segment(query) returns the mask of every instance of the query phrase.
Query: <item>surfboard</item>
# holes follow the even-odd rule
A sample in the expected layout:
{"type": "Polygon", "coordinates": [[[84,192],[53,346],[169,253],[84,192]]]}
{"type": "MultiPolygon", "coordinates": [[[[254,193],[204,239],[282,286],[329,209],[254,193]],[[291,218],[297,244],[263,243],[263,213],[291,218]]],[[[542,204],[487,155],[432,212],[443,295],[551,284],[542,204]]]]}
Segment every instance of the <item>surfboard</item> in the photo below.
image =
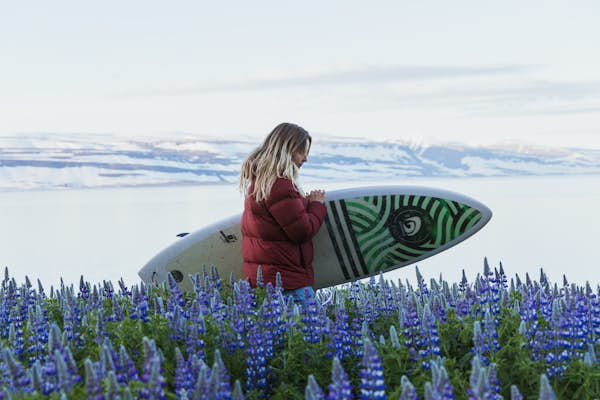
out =
{"type": "MultiPolygon", "coordinates": [[[[460,243],[480,230],[492,218],[492,212],[488,207],[469,197],[449,191],[417,186],[378,186],[374,187],[360,187],[326,192],[325,200],[327,214],[324,222],[314,239],[314,260],[315,289],[332,286],[360,279],[406,266],[432,256],[460,243]]],[[[157,254],[138,273],[145,283],[158,283],[166,281],[170,273],[183,291],[194,289],[189,276],[202,271],[203,266],[215,266],[221,277],[242,278],[241,235],[240,229],[241,213],[228,218],[189,234],[184,235],[174,243],[157,254]]]]}

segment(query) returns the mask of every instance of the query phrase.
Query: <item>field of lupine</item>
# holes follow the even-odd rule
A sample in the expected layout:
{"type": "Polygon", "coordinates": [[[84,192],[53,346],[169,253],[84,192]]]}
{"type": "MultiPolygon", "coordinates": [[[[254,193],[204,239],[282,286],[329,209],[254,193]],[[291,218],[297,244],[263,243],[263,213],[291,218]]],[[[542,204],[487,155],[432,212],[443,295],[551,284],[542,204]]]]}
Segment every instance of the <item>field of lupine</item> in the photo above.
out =
{"type": "Polygon", "coordinates": [[[78,287],[66,286],[46,290],[39,281],[34,287],[28,279],[19,285],[6,271],[0,294],[0,331],[1,337],[0,378],[2,399],[73,398],[110,399],[259,399],[264,398],[287,399],[454,399],[600,399],[600,364],[596,356],[600,345],[600,287],[549,282],[543,271],[537,282],[528,276],[508,279],[501,266],[491,269],[485,261],[483,274],[451,284],[441,278],[425,283],[417,268],[417,284],[386,281],[381,278],[318,292],[316,300],[303,307],[286,300],[279,287],[268,285],[252,290],[246,282],[219,278],[213,270],[193,277],[195,291],[182,294],[173,280],[159,288],[141,284],[128,288],[121,280],[116,289],[110,281],[93,286],[82,278],[78,287]]]}

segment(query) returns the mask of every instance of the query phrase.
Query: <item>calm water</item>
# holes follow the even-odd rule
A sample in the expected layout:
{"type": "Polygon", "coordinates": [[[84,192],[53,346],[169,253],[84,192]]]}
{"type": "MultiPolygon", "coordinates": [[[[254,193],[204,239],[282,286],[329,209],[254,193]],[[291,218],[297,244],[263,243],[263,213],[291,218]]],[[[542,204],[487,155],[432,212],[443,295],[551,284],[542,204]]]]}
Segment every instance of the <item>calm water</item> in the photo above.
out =
{"type": "MultiPolygon", "coordinates": [[[[26,274],[34,282],[39,278],[47,289],[62,278],[67,283],[77,283],[81,275],[91,282],[123,279],[129,284],[138,282],[137,272],[141,266],[160,250],[175,241],[177,233],[193,231],[227,216],[241,212],[243,200],[234,186],[190,186],[186,187],[132,188],[0,193],[0,266],[7,266],[11,274],[20,282],[26,274]]],[[[425,277],[437,277],[440,273],[450,281],[458,281],[464,268],[470,280],[482,270],[483,258],[487,256],[492,267],[501,262],[509,276],[530,274],[537,279],[543,267],[552,281],[559,281],[565,273],[570,281],[600,283],[600,263],[597,258],[600,245],[600,176],[564,177],[476,178],[446,179],[414,179],[395,182],[303,184],[306,190],[316,188],[334,189],[375,184],[405,184],[442,188],[466,194],[482,202],[492,209],[494,217],[482,231],[455,247],[417,264],[425,277]]],[[[414,265],[385,275],[391,279],[414,279],[414,265]]]]}

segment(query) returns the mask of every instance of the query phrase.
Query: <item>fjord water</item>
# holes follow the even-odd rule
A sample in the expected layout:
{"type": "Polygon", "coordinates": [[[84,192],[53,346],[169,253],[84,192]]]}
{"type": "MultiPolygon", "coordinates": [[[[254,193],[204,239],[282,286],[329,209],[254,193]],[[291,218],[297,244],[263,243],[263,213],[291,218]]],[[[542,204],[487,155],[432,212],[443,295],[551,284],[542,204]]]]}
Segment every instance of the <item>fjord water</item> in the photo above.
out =
{"type": "MultiPolygon", "coordinates": [[[[7,192],[0,193],[0,267],[8,267],[11,275],[20,282],[27,274],[34,285],[38,278],[47,289],[62,279],[68,284],[78,282],[80,276],[93,283],[109,280],[115,283],[122,277],[128,285],[140,281],[136,273],[152,256],[175,241],[177,233],[190,232],[241,211],[244,202],[235,185],[208,185],[203,186],[154,187],[7,192]]],[[[487,257],[491,267],[497,267],[500,261],[509,277],[517,273],[524,279],[526,272],[537,279],[542,267],[552,281],[560,282],[564,273],[571,282],[598,284],[600,280],[600,175],[527,177],[422,179],[381,182],[303,183],[304,189],[323,188],[328,190],[370,185],[413,185],[446,189],[472,197],[488,206],[495,213],[491,221],[480,232],[451,249],[418,263],[421,273],[427,278],[442,276],[451,282],[460,280],[463,268],[471,281],[482,270],[483,258],[487,257]]],[[[415,268],[411,266],[384,274],[386,278],[414,280],[415,268]]]]}

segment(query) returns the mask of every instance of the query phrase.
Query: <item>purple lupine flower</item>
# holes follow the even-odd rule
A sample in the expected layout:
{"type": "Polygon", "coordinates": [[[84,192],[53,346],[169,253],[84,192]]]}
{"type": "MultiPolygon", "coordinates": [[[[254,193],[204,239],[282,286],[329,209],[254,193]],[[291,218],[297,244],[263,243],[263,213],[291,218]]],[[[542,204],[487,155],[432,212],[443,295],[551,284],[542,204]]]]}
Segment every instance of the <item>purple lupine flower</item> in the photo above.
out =
{"type": "Polygon", "coordinates": [[[418,267],[415,267],[417,279],[418,288],[417,289],[417,293],[421,299],[422,299],[429,294],[429,291],[422,275],[420,272],[418,267]]]}
{"type": "Polygon", "coordinates": [[[418,400],[419,398],[418,396],[415,388],[409,380],[404,374],[401,379],[401,387],[402,389],[401,394],[399,400],[418,400]]]}
{"type": "Polygon", "coordinates": [[[322,336],[325,332],[324,322],[316,302],[313,296],[308,296],[307,303],[303,310],[304,314],[302,318],[303,325],[302,330],[304,333],[304,340],[308,343],[320,343],[322,336]]]}
{"type": "Polygon", "coordinates": [[[221,291],[222,287],[222,281],[218,273],[218,270],[215,265],[211,265],[211,271],[210,276],[212,287],[218,291],[221,291]]]}
{"type": "Polygon", "coordinates": [[[150,382],[153,367],[155,363],[156,364],[160,365],[162,361],[162,356],[156,347],[155,341],[146,337],[143,337],[143,345],[144,359],[142,367],[142,374],[139,379],[144,383],[150,382]],[[154,362],[158,359],[158,363],[154,362]]]}
{"type": "Polygon", "coordinates": [[[166,384],[165,380],[161,373],[162,366],[161,365],[161,357],[151,357],[149,364],[150,376],[148,381],[146,387],[140,389],[138,393],[140,398],[156,400],[162,400],[166,398],[164,388],[166,384]]]}
{"type": "Polygon", "coordinates": [[[210,376],[211,372],[209,367],[202,361],[199,364],[199,369],[197,378],[196,382],[194,386],[194,390],[191,394],[191,398],[205,399],[209,399],[209,386],[210,376]]]}
{"type": "Polygon", "coordinates": [[[120,390],[118,382],[114,371],[110,371],[107,375],[107,386],[105,394],[105,398],[108,400],[120,400],[120,390]]]}
{"type": "Polygon", "coordinates": [[[305,389],[305,400],[324,400],[325,396],[323,391],[316,381],[313,375],[311,373],[308,377],[308,381],[307,385],[305,389]]]}
{"type": "Polygon", "coordinates": [[[402,314],[403,318],[404,337],[405,339],[404,344],[409,350],[409,354],[412,361],[417,361],[418,353],[417,347],[418,347],[420,323],[417,308],[418,300],[414,292],[410,292],[402,314]]]}
{"type": "Polygon", "coordinates": [[[83,275],[81,275],[80,278],[79,290],[78,294],[78,298],[82,298],[82,299],[86,300],[89,298],[90,294],[90,285],[88,282],[84,281],[83,275]]]}
{"type": "Polygon", "coordinates": [[[383,367],[376,349],[368,338],[365,338],[364,355],[361,364],[362,368],[359,373],[360,379],[360,398],[372,400],[379,399],[386,399],[385,389],[386,388],[383,376],[383,367]]]}
{"type": "Polygon", "coordinates": [[[402,347],[401,346],[397,332],[397,331],[394,325],[391,325],[389,331],[391,344],[394,349],[399,349],[402,347]]]}
{"type": "Polygon", "coordinates": [[[453,389],[453,385],[451,383],[446,370],[443,365],[443,362],[441,358],[431,361],[430,364],[432,372],[432,381],[431,388],[432,398],[439,400],[449,400],[454,399],[453,389]]]}
{"type": "Polygon", "coordinates": [[[22,361],[24,357],[25,342],[24,337],[23,324],[21,320],[21,314],[15,311],[10,319],[12,320],[9,329],[9,343],[10,343],[14,353],[22,361]]]}
{"type": "Polygon", "coordinates": [[[496,327],[498,323],[492,316],[490,310],[486,310],[485,312],[483,324],[484,324],[484,336],[488,346],[488,350],[492,356],[497,351],[501,348],[498,342],[498,333],[496,327]]]}
{"type": "Polygon", "coordinates": [[[121,344],[119,351],[119,360],[116,366],[117,368],[117,379],[120,384],[127,385],[130,381],[139,380],[138,371],[134,363],[129,356],[124,346],[121,344]]]}
{"type": "Polygon", "coordinates": [[[264,282],[262,270],[262,265],[259,265],[257,269],[256,286],[261,288],[264,287],[264,282]]]}
{"type": "Polygon", "coordinates": [[[35,360],[39,359],[43,362],[46,345],[48,342],[48,311],[44,300],[40,300],[33,310],[30,314],[29,323],[29,329],[30,333],[29,338],[29,345],[26,352],[29,354],[29,363],[31,364],[35,362],[35,360]]]}
{"type": "Polygon", "coordinates": [[[472,361],[472,368],[469,382],[471,387],[467,391],[470,400],[499,400],[503,398],[499,393],[500,390],[498,381],[495,372],[495,368],[493,364],[491,364],[487,367],[482,366],[482,363],[479,357],[475,356],[472,361]]]}
{"type": "Polygon", "coordinates": [[[190,278],[194,287],[195,299],[201,307],[203,314],[206,314],[208,309],[209,303],[206,290],[205,290],[201,276],[198,272],[194,275],[191,275],[190,278]]]}
{"type": "Polygon", "coordinates": [[[129,297],[133,294],[132,293],[127,287],[122,277],[120,280],[118,282],[120,290],[120,295],[124,296],[129,297]]]}
{"type": "Polygon", "coordinates": [[[96,322],[96,336],[95,338],[97,343],[100,344],[104,341],[105,338],[108,338],[108,330],[106,326],[106,320],[104,311],[100,308],[94,313],[97,315],[96,322]]]}
{"type": "Polygon", "coordinates": [[[44,381],[41,363],[37,359],[33,365],[32,364],[31,370],[31,374],[32,386],[33,390],[39,393],[44,394],[45,390],[44,389],[44,381]]]}
{"type": "Polygon", "coordinates": [[[130,310],[130,319],[135,320],[139,319],[143,322],[149,322],[148,310],[149,308],[149,299],[145,288],[145,284],[141,283],[139,287],[135,285],[132,290],[132,302],[130,310]]]}
{"type": "Polygon", "coordinates": [[[523,397],[517,387],[518,386],[512,385],[511,386],[511,400],[523,400],[523,397]]]}
{"type": "Polygon", "coordinates": [[[332,383],[328,386],[329,392],[327,398],[329,400],[348,400],[353,399],[352,385],[347,374],[344,370],[338,357],[333,357],[332,376],[332,383]]]}
{"type": "Polygon", "coordinates": [[[100,377],[101,379],[105,378],[110,371],[116,371],[115,360],[117,358],[111,343],[107,337],[104,342],[101,349],[100,358],[100,377]]]}
{"type": "Polygon", "coordinates": [[[267,388],[267,380],[268,372],[267,361],[265,353],[264,339],[258,327],[255,326],[250,329],[248,336],[247,358],[246,362],[247,366],[246,371],[247,383],[247,387],[250,391],[255,389],[261,392],[265,392],[267,388]]]}
{"type": "Polygon", "coordinates": [[[235,346],[241,349],[245,348],[246,344],[244,338],[251,327],[254,325],[253,318],[256,314],[255,308],[256,304],[254,293],[247,280],[241,280],[233,284],[233,305],[231,313],[233,321],[232,331],[236,336],[235,346]]]}
{"type": "Polygon", "coordinates": [[[88,399],[98,400],[102,400],[104,399],[101,382],[97,375],[95,368],[91,360],[86,359],[84,363],[85,367],[85,387],[88,399]]]}
{"type": "Polygon", "coordinates": [[[595,294],[592,289],[588,282],[586,285],[586,296],[589,302],[589,331],[590,333],[589,342],[593,344],[600,342],[600,301],[598,295],[595,294]]]}
{"type": "Polygon", "coordinates": [[[364,349],[363,335],[362,331],[363,321],[361,315],[357,314],[352,318],[350,326],[350,332],[352,343],[353,352],[353,356],[358,358],[362,358],[364,353],[363,351],[364,349]]]}
{"type": "Polygon", "coordinates": [[[19,361],[15,359],[13,354],[10,349],[4,347],[4,351],[2,352],[3,358],[8,370],[11,381],[10,385],[10,389],[16,391],[28,392],[30,386],[31,380],[28,374],[19,361]]]}
{"type": "Polygon", "coordinates": [[[233,390],[231,399],[234,400],[245,400],[243,393],[241,384],[239,380],[236,380],[234,386],[234,390],[233,390]]]}
{"type": "Polygon", "coordinates": [[[265,356],[267,360],[271,360],[274,356],[274,343],[275,341],[279,342],[279,338],[274,336],[280,333],[279,326],[282,320],[281,314],[281,310],[273,309],[271,302],[272,302],[273,288],[270,282],[267,285],[267,292],[262,305],[258,312],[258,327],[262,334],[265,352],[265,356]]]}
{"type": "Polygon", "coordinates": [[[103,297],[105,298],[112,299],[112,298],[114,295],[114,288],[111,281],[103,281],[103,297]]]}
{"type": "Polygon", "coordinates": [[[440,341],[434,316],[432,314],[428,303],[425,303],[421,320],[421,329],[419,333],[419,336],[415,343],[416,343],[419,349],[419,356],[422,361],[422,367],[425,369],[429,369],[429,360],[433,357],[440,355],[440,341]]]}
{"type": "Polygon", "coordinates": [[[82,381],[78,368],[72,353],[69,347],[61,349],[61,354],[65,362],[73,384],[74,385],[81,383],[82,381]]]}
{"type": "Polygon", "coordinates": [[[169,296],[167,300],[167,317],[172,317],[176,309],[180,311],[184,305],[183,294],[177,283],[175,279],[171,273],[169,273],[167,282],[169,291],[169,296]]]}
{"type": "Polygon", "coordinates": [[[597,363],[598,365],[598,360],[595,353],[594,345],[590,343],[588,345],[588,350],[585,354],[584,356],[584,360],[585,364],[589,367],[594,367],[597,363]]]}
{"type": "Polygon", "coordinates": [[[548,377],[544,374],[542,374],[540,378],[540,389],[539,400],[555,400],[556,396],[549,382],[548,377]]]}
{"type": "Polygon", "coordinates": [[[118,298],[113,296],[112,301],[112,308],[114,321],[120,322],[124,319],[124,315],[123,310],[118,298]]]}
{"type": "Polygon", "coordinates": [[[222,359],[219,349],[216,349],[215,352],[214,361],[212,370],[211,375],[215,375],[214,380],[211,376],[211,387],[212,399],[229,399],[231,395],[230,377],[225,365],[222,359]]]}
{"type": "Polygon", "coordinates": [[[66,363],[59,350],[55,350],[54,359],[56,364],[57,370],[57,375],[58,389],[68,392],[72,389],[74,383],[69,371],[66,363]]]}
{"type": "Polygon", "coordinates": [[[476,320],[474,323],[473,344],[472,351],[475,355],[475,357],[481,360],[485,364],[483,365],[488,365],[490,362],[489,358],[485,355],[490,351],[489,345],[487,342],[486,337],[482,331],[480,321],[476,320]]]}
{"type": "Polygon", "coordinates": [[[204,342],[201,337],[205,332],[204,318],[201,313],[195,314],[197,308],[194,306],[198,304],[195,300],[194,302],[190,318],[187,323],[185,340],[186,346],[186,352],[188,355],[195,354],[204,359],[204,342]]]}
{"type": "Polygon", "coordinates": [[[174,386],[175,394],[181,396],[181,392],[190,390],[192,386],[193,381],[186,361],[181,352],[178,346],[175,350],[175,359],[176,361],[174,378],[173,382],[174,386]]]}
{"type": "Polygon", "coordinates": [[[560,335],[561,326],[564,326],[564,319],[559,299],[555,299],[552,306],[552,312],[550,320],[552,328],[550,332],[545,332],[546,340],[543,340],[540,347],[540,358],[542,355],[547,366],[547,372],[550,377],[562,375],[561,367],[562,367],[560,360],[564,357],[561,356],[563,344],[563,341],[560,335]]]}
{"type": "Polygon", "coordinates": [[[462,278],[459,283],[458,288],[459,295],[456,301],[456,311],[459,316],[463,315],[467,315],[470,311],[469,303],[466,296],[467,290],[469,287],[469,281],[467,280],[467,276],[464,269],[462,271],[462,278]]]}
{"type": "Polygon", "coordinates": [[[336,306],[335,318],[335,322],[333,326],[333,340],[334,350],[336,357],[342,360],[348,357],[352,356],[352,343],[353,343],[351,335],[349,331],[350,329],[348,322],[349,317],[346,311],[344,303],[340,301],[340,304],[336,306]]]}

